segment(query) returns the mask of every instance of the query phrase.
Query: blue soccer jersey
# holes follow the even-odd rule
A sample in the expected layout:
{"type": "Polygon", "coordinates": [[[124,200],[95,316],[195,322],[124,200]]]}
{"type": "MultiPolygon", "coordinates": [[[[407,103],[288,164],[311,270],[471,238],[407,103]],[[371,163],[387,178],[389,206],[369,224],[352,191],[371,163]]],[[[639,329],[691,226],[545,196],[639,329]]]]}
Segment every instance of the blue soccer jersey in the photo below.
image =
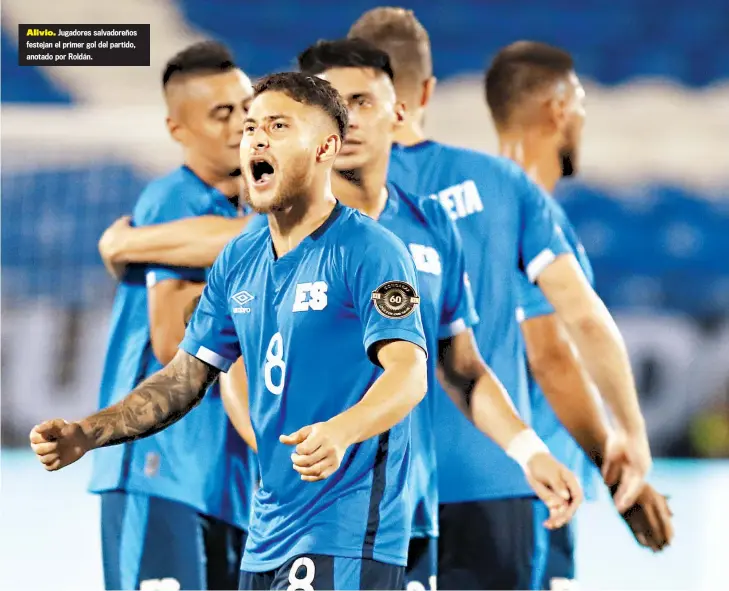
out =
{"type": "MultiPolygon", "coordinates": [[[[513,162],[473,151],[427,141],[412,147],[395,146],[390,165],[390,179],[410,192],[427,195],[438,201],[456,222],[462,238],[467,271],[481,322],[473,329],[482,355],[509,392],[521,416],[529,422],[531,415],[523,343],[514,312],[517,306],[517,273],[525,273],[532,282],[554,258],[569,249],[546,204],[546,196],[513,162]]],[[[435,403],[438,420],[436,442],[440,503],[449,503],[533,495],[520,467],[466,419],[442,390],[438,389],[435,403]]]]}
{"type": "MultiPolygon", "coordinates": [[[[455,335],[476,324],[478,320],[465,270],[465,260],[460,237],[454,223],[438,203],[429,198],[410,195],[392,184],[388,186],[388,199],[378,222],[403,241],[413,259],[418,277],[421,300],[420,309],[429,353],[428,382],[428,395],[411,413],[411,458],[408,484],[413,517],[411,537],[438,537],[438,495],[435,451],[434,406],[434,392],[437,382],[436,373],[438,341],[455,335]]],[[[267,216],[255,216],[246,227],[246,232],[253,232],[267,225],[267,216]]]]}
{"type": "MultiPolygon", "coordinates": [[[[529,374],[530,395],[533,415],[533,428],[548,445],[555,457],[572,471],[580,479],[586,498],[594,499],[597,492],[599,473],[593,464],[558,419],[533,376],[529,374]]],[[[525,278],[521,279],[518,299],[517,320],[521,322],[527,319],[554,313],[553,308],[540,289],[525,278]]],[[[584,248],[562,207],[553,198],[547,197],[547,203],[552,210],[554,219],[563,232],[566,239],[590,284],[594,284],[593,270],[584,248]]]]}
{"type": "MultiPolygon", "coordinates": [[[[93,471],[90,490],[97,493],[120,490],[164,498],[187,504],[201,513],[215,517],[244,529],[248,526],[252,493],[257,479],[255,458],[228,420],[216,385],[199,406],[182,420],[151,437],[125,444],[96,450],[93,455],[93,471]]],[[[151,348],[147,286],[168,279],[178,279],[201,282],[206,280],[206,270],[152,265],[133,265],[118,288],[113,307],[109,342],[100,391],[100,407],[104,408],[119,401],[143,380],[162,368],[151,348]]],[[[182,218],[206,215],[237,216],[237,210],[222,193],[204,183],[187,167],[182,167],[152,182],[143,192],[133,212],[133,224],[139,226],[168,222],[182,218]]]]}
{"type": "Polygon", "coordinates": [[[410,452],[410,416],[382,435],[349,447],[338,472],[318,483],[303,482],[291,463],[292,447],[280,443],[279,436],[336,416],[359,402],[382,372],[373,356],[374,344],[386,340],[406,340],[426,349],[419,306],[410,299],[419,291],[413,263],[400,239],[357,211],[337,204],[326,222],[291,251],[276,259],[268,227],[243,235],[229,244],[215,263],[181,348],[223,371],[241,355],[247,368],[251,419],[258,445],[261,485],[254,498],[252,519],[241,570],[259,572],[275,569],[294,556],[305,553],[369,559],[405,566],[410,526],[407,496],[407,474],[410,452]],[[399,296],[397,307],[386,308],[382,294],[399,296]]]}
{"type": "Polygon", "coordinates": [[[388,202],[378,221],[406,243],[414,262],[420,287],[422,318],[429,352],[428,394],[412,413],[412,457],[409,475],[410,498],[413,512],[412,537],[438,536],[438,495],[435,447],[436,438],[435,397],[433,393],[437,384],[436,372],[438,341],[464,331],[478,322],[465,270],[465,260],[460,237],[454,223],[440,205],[427,197],[415,197],[390,184],[388,188],[388,202]]]}

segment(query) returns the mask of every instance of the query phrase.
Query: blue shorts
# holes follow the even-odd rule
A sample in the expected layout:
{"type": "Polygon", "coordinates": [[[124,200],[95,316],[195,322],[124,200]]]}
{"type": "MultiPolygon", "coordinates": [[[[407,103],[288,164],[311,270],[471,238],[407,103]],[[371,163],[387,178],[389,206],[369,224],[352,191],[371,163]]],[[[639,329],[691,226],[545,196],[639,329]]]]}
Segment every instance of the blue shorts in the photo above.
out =
{"type": "MultiPolygon", "coordinates": [[[[565,579],[569,581],[575,581],[575,557],[574,518],[569,524],[557,530],[544,530],[544,536],[546,540],[546,557],[541,569],[542,574],[541,579],[536,581],[536,589],[547,590],[551,589],[552,579],[565,579]]],[[[545,505],[539,501],[535,501],[535,512],[536,528],[548,518],[548,511],[545,505]]]]}
{"type": "Polygon", "coordinates": [[[436,591],[438,548],[438,538],[427,537],[425,538],[414,538],[410,540],[408,552],[408,563],[406,568],[405,577],[406,587],[407,591],[436,591]]]}
{"type": "Polygon", "coordinates": [[[238,589],[254,591],[271,590],[305,591],[328,590],[398,590],[404,589],[404,577],[405,567],[380,562],[370,559],[348,558],[313,554],[294,556],[277,569],[264,572],[241,571],[238,589]]]}
{"type": "Polygon", "coordinates": [[[438,588],[442,590],[485,590],[532,589],[542,575],[540,569],[544,561],[546,543],[540,540],[541,532],[547,531],[541,526],[535,528],[534,499],[530,498],[514,498],[446,504],[441,504],[439,508],[440,537],[438,543],[438,588]]]}
{"type": "Polygon", "coordinates": [[[106,589],[138,589],[153,591],[161,589],[199,590],[236,588],[245,534],[242,530],[216,519],[199,514],[189,506],[161,498],[121,491],[101,493],[102,554],[106,589]]]}

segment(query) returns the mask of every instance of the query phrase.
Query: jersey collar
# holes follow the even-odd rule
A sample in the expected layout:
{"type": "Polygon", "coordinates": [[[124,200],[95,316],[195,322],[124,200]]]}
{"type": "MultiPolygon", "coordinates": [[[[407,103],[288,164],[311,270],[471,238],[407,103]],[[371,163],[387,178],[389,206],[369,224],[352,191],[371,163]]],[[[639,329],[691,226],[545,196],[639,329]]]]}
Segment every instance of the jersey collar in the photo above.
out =
{"type": "Polygon", "coordinates": [[[344,208],[338,200],[336,200],[335,206],[326,220],[313,232],[302,240],[298,246],[281,257],[277,258],[275,254],[272,238],[269,230],[268,241],[268,254],[271,261],[278,264],[285,262],[283,261],[297,262],[306,251],[325,235],[328,229],[333,225],[343,212],[344,208]]]}
{"type": "Polygon", "coordinates": [[[384,208],[380,216],[378,221],[384,218],[394,216],[396,215],[400,208],[400,195],[396,186],[389,181],[386,186],[388,197],[384,208]]]}

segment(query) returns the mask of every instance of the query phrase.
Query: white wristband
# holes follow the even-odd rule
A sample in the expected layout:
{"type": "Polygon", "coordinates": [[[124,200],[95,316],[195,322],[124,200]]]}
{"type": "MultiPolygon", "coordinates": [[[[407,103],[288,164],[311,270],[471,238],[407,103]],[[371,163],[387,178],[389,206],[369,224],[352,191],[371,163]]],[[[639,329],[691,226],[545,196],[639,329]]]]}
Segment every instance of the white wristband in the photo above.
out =
{"type": "Polygon", "coordinates": [[[515,436],[508,445],[506,451],[507,455],[513,459],[521,466],[524,471],[527,471],[527,465],[534,455],[541,453],[550,453],[548,447],[532,429],[525,429],[515,436]]]}

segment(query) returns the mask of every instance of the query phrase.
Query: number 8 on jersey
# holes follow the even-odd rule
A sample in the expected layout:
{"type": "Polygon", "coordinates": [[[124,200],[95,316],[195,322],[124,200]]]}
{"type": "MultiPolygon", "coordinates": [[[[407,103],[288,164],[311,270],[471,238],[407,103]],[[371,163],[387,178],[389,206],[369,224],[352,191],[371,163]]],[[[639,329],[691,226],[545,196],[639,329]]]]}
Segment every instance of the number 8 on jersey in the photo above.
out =
{"type": "Polygon", "coordinates": [[[283,338],[280,332],[276,332],[272,337],[267,348],[264,369],[264,376],[267,389],[274,395],[281,395],[284,389],[284,385],[286,365],[283,358],[284,350],[283,338]]]}

